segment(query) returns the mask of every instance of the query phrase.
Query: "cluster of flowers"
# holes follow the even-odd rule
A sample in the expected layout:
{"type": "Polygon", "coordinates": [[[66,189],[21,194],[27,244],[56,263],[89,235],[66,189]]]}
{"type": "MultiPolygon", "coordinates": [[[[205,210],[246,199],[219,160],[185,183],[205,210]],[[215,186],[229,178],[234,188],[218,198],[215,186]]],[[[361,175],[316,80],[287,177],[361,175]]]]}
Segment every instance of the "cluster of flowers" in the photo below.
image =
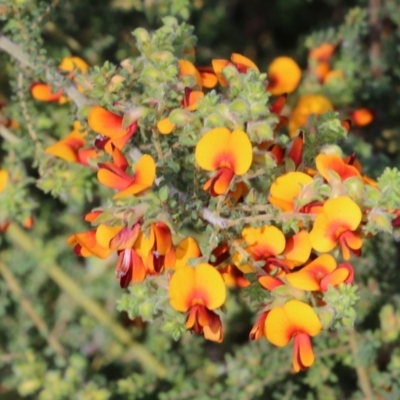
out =
{"type": "MultiPolygon", "coordinates": [[[[119,216],[117,224],[104,218],[104,211],[91,211],[84,219],[97,225],[95,229],[74,234],[67,239],[77,255],[85,257],[94,256],[104,259],[116,252],[116,275],[123,289],[130,284],[143,282],[147,277],[166,277],[171,307],[186,314],[186,328],[212,341],[223,341],[223,327],[217,310],[224,305],[227,294],[226,286],[246,287],[260,284],[266,291],[266,300],[259,311],[259,317],[250,333],[250,339],[257,340],[264,336],[276,346],[284,346],[294,339],[293,366],[295,371],[307,368],[315,362],[311,341],[325,326],[319,315],[324,308],[324,294],[329,288],[353,282],[353,267],[347,262],[352,255],[359,256],[364,238],[363,227],[367,220],[369,211],[359,199],[351,198],[352,188],[370,186],[379,190],[376,182],[361,173],[361,166],[354,155],[346,157],[333,153],[321,153],[315,158],[316,171],[303,164],[304,134],[297,129],[305,125],[310,114],[320,114],[333,108],[328,98],[314,95],[303,96],[289,117],[282,116],[287,94],[295,90],[301,79],[301,70],[291,58],[279,57],[269,67],[266,89],[278,98],[269,107],[277,117],[276,131],[288,125],[291,140],[286,147],[273,140],[253,144],[248,134],[242,129],[215,128],[202,133],[193,151],[198,173],[209,176],[202,188],[212,197],[220,197],[225,205],[235,208],[252,190],[248,173],[261,153],[269,153],[282,173],[272,184],[266,196],[266,204],[257,217],[243,218],[242,236],[222,242],[211,251],[211,255],[205,259],[196,240],[189,236],[175,244],[173,233],[175,229],[168,216],[149,223],[145,218],[149,203],[139,201],[129,207],[129,216],[119,216]],[[279,217],[298,220],[297,228],[289,233],[267,222],[280,221],[279,217]],[[344,261],[338,264],[331,252],[337,253],[340,249],[344,261]],[[315,189],[322,185],[330,188],[324,196],[315,189]],[[295,167],[290,171],[284,169],[288,158],[295,167]],[[267,216],[265,209],[273,208],[277,214],[267,216]],[[189,259],[199,259],[195,268],[190,265],[189,259]],[[255,276],[257,280],[249,280],[248,274],[255,276]]],[[[151,154],[141,154],[134,160],[131,173],[129,160],[123,152],[125,146],[138,129],[137,120],[128,127],[123,127],[123,117],[98,106],[93,106],[88,115],[88,126],[99,135],[91,148],[86,147],[86,132],[78,122],[68,136],[46,149],[47,153],[67,160],[96,168],[99,183],[116,190],[113,199],[132,197],[142,198],[154,188],[162,174],[151,154]],[[101,151],[107,153],[112,160],[94,164],[101,151]]],[[[180,107],[194,112],[204,95],[203,89],[229,85],[223,71],[228,66],[234,66],[240,74],[258,68],[252,61],[238,54],[233,54],[230,60],[213,60],[212,67],[197,67],[187,60],[179,60],[180,75],[193,75],[196,87],[186,89],[180,107]]],[[[67,101],[61,90],[54,94],[48,85],[40,83],[31,86],[34,98],[47,101],[67,101]]],[[[60,68],[68,72],[71,79],[77,67],[84,74],[88,66],[82,61],[75,58],[62,63],[60,68]]],[[[171,135],[176,127],[167,114],[157,122],[157,135],[171,135]]],[[[220,229],[228,231],[232,225],[228,219],[219,218],[220,229]]],[[[310,56],[325,64],[328,59],[315,51],[310,56]]],[[[0,192],[7,177],[6,171],[0,171],[0,192]]],[[[321,75],[322,66],[318,66],[315,72],[321,75]]],[[[350,124],[344,120],[343,126],[348,129],[350,124]]],[[[327,73],[321,80],[327,81],[327,73]]]]}

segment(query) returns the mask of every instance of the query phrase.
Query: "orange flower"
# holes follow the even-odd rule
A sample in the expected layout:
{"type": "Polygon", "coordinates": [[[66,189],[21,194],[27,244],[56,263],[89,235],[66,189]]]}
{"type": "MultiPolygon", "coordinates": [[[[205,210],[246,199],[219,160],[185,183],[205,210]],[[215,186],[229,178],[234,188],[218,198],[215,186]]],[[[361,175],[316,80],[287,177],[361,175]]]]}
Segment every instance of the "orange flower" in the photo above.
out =
{"type": "Polygon", "coordinates": [[[227,287],[232,288],[236,287],[243,288],[247,287],[251,284],[249,280],[244,276],[243,272],[239,270],[236,266],[232,264],[228,264],[223,267],[218,269],[227,287]]]}
{"type": "Polygon", "coordinates": [[[285,347],[293,338],[294,344],[292,363],[294,371],[298,372],[311,366],[314,362],[315,358],[310,337],[313,337],[319,334],[322,328],[321,322],[312,307],[305,303],[298,300],[290,300],[283,306],[279,306],[272,309],[268,314],[265,321],[265,336],[271,343],[279,347],[285,347]]]}
{"type": "Polygon", "coordinates": [[[359,171],[353,166],[348,164],[340,157],[336,155],[332,154],[319,154],[316,158],[316,166],[318,171],[324,178],[327,182],[331,182],[332,174],[331,176],[330,171],[335,172],[339,176],[341,181],[345,181],[347,179],[351,177],[360,177],[359,171]]]}
{"type": "Polygon", "coordinates": [[[269,199],[270,203],[281,209],[283,212],[289,212],[297,210],[305,205],[300,202],[297,206],[294,200],[301,200],[306,189],[306,186],[310,184],[314,180],[310,176],[301,172],[290,172],[277,178],[271,186],[269,199]]]}
{"type": "MultiPolygon", "coordinates": [[[[33,97],[37,100],[47,102],[51,102],[58,101],[60,105],[69,101],[69,98],[63,96],[63,91],[64,90],[60,89],[56,92],[54,92],[50,85],[45,83],[35,82],[31,85],[31,93],[33,97]]],[[[65,57],[61,62],[58,69],[62,72],[68,73],[67,76],[69,79],[74,80],[75,72],[77,71],[83,74],[86,73],[89,67],[85,61],[78,57],[74,56],[70,57],[65,57]]],[[[78,86],[78,91],[83,89],[78,86]]]]}
{"type": "Polygon", "coordinates": [[[332,56],[336,48],[336,46],[332,44],[327,43],[323,43],[317,47],[309,51],[309,57],[318,61],[328,61],[332,56]]]}
{"type": "Polygon", "coordinates": [[[329,100],[329,99],[324,96],[320,95],[307,94],[301,96],[298,102],[289,119],[289,131],[290,137],[294,137],[297,133],[299,127],[306,125],[308,117],[312,114],[320,115],[330,110],[333,110],[333,106],[329,100]]]}
{"type": "Polygon", "coordinates": [[[90,128],[95,132],[112,140],[107,146],[108,141],[101,140],[102,146],[99,147],[101,148],[108,146],[107,152],[111,154],[111,144],[121,150],[128,140],[137,130],[137,121],[133,122],[128,128],[124,129],[122,128],[123,120],[123,116],[118,115],[109,111],[104,108],[99,106],[95,106],[90,111],[88,115],[88,123],[90,128]]]}
{"type": "Polygon", "coordinates": [[[192,63],[188,60],[180,59],[179,64],[181,75],[190,75],[194,77],[197,85],[201,90],[202,87],[209,88],[213,88],[217,83],[217,78],[214,72],[211,68],[205,67],[197,67],[192,63]]]}
{"type": "Polygon", "coordinates": [[[0,169],[0,193],[4,191],[7,185],[8,179],[9,179],[9,175],[7,171],[5,170],[0,169]]]}
{"type": "Polygon", "coordinates": [[[342,263],[337,266],[336,261],[332,255],[328,254],[323,254],[299,271],[288,274],[285,277],[288,282],[294,287],[302,290],[313,291],[319,291],[324,292],[328,289],[328,285],[336,286],[342,283],[352,283],[354,274],[352,266],[347,263],[342,263]]]}
{"type": "MultiPolygon", "coordinates": [[[[171,232],[168,226],[162,222],[159,222],[151,224],[150,229],[149,236],[147,236],[142,232],[140,232],[134,247],[136,251],[141,258],[146,269],[146,274],[151,275],[159,275],[164,269],[169,269],[174,268],[176,259],[175,251],[173,245],[171,232]]],[[[189,257],[196,252],[193,246],[190,250],[191,254],[185,254],[189,257]]]]}
{"type": "MultiPolygon", "coordinates": [[[[204,93],[201,91],[194,91],[189,88],[185,88],[184,98],[181,103],[183,108],[189,110],[187,111],[192,111],[196,110],[197,106],[198,100],[204,97],[204,93]]],[[[170,134],[173,130],[175,128],[175,124],[171,122],[169,116],[157,122],[157,127],[161,134],[170,134]]]]}
{"type": "Polygon", "coordinates": [[[350,116],[356,126],[365,126],[369,124],[373,121],[374,117],[374,115],[372,111],[367,108],[360,108],[355,110],[350,113],[350,116]]]}
{"type": "MultiPolygon", "coordinates": [[[[280,266],[277,261],[276,257],[284,251],[286,244],[286,240],[284,234],[277,228],[273,226],[265,226],[257,228],[247,227],[243,229],[242,234],[243,240],[247,245],[244,249],[253,259],[255,261],[265,261],[265,264],[262,268],[268,271],[280,266]]],[[[235,252],[232,258],[236,266],[244,273],[251,273],[255,271],[249,263],[242,264],[243,257],[239,252],[235,252]]]]}
{"type": "Polygon", "coordinates": [[[45,152],[48,154],[53,155],[67,161],[78,163],[84,165],[88,165],[88,160],[96,158],[97,154],[94,148],[83,149],[86,143],[85,136],[86,132],[81,132],[81,126],[79,122],[75,120],[73,131],[66,137],[53,145],[46,148],[45,152]]]}
{"type": "Polygon", "coordinates": [[[116,268],[116,276],[120,281],[121,288],[127,288],[131,281],[136,282],[142,282],[146,276],[146,269],[140,256],[134,248],[140,234],[140,223],[136,223],[130,228],[123,226],[115,226],[111,227],[103,224],[99,225],[96,231],[96,239],[99,245],[112,251],[117,251],[118,257],[116,268]]]}
{"type": "Polygon", "coordinates": [[[341,196],[337,198],[327,200],[324,205],[321,213],[317,216],[310,234],[310,238],[313,249],[319,252],[328,252],[332,250],[339,244],[341,248],[343,257],[347,261],[350,257],[350,252],[356,255],[360,255],[361,251],[362,241],[360,234],[356,231],[360,224],[362,218],[362,214],[359,206],[347,196],[341,196]]]}
{"type": "Polygon", "coordinates": [[[261,313],[256,322],[252,328],[249,335],[250,340],[258,340],[266,334],[265,329],[265,321],[269,312],[270,311],[266,311],[266,312],[261,313]]]}
{"type": "Polygon", "coordinates": [[[273,60],[268,69],[268,73],[269,81],[268,85],[266,89],[273,95],[280,95],[293,92],[297,87],[300,81],[301,77],[301,71],[297,63],[292,59],[288,57],[278,57],[273,60]]]}
{"type": "Polygon", "coordinates": [[[99,181],[105,186],[119,190],[119,193],[113,196],[113,199],[117,199],[123,197],[140,193],[152,186],[155,179],[156,168],[154,160],[150,155],[142,155],[134,168],[134,172],[132,176],[127,174],[128,163],[121,151],[114,147],[113,154],[113,162],[98,163],[99,169],[97,176],[99,181]]]}
{"type": "Polygon", "coordinates": [[[88,257],[93,255],[99,258],[104,259],[108,257],[112,252],[112,250],[106,247],[101,246],[96,239],[96,230],[92,230],[90,231],[82,232],[71,235],[67,240],[67,244],[74,247],[74,254],[84,257],[88,257]]]}
{"type": "Polygon", "coordinates": [[[284,116],[281,115],[283,109],[286,103],[287,95],[286,93],[281,95],[271,104],[270,108],[270,112],[278,116],[279,120],[277,125],[274,129],[274,132],[278,131],[286,126],[288,122],[288,118],[284,116]]]}
{"type": "Polygon", "coordinates": [[[246,73],[248,69],[253,69],[259,72],[258,67],[248,58],[237,53],[232,53],[231,58],[231,62],[227,60],[221,59],[216,59],[212,60],[212,65],[217,78],[221,86],[228,86],[228,83],[223,73],[223,71],[228,65],[232,65],[236,67],[239,73],[246,73]]]}
{"type": "Polygon", "coordinates": [[[183,266],[176,270],[170,281],[169,290],[170,304],[176,310],[181,312],[188,313],[186,321],[186,328],[199,334],[204,334],[205,338],[214,341],[221,342],[223,338],[222,324],[220,318],[216,313],[212,311],[222,306],[225,301],[226,295],[226,289],[223,279],[218,271],[213,266],[203,263],[194,268],[187,266],[183,266]]]}
{"type": "Polygon", "coordinates": [[[252,146],[249,138],[245,132],[241,130],[235,130],[231,132],[226,127],[219,127],[211,130],[204,134],[196,146],[195,155],[196,160],[200,167],[207,171],[217,171],[215,175],[205,183],[203,190],[209,190],[212,196],[216,196],[226,192],[234,175],[244,175],[250,168],[252,161],[252,146]]]}

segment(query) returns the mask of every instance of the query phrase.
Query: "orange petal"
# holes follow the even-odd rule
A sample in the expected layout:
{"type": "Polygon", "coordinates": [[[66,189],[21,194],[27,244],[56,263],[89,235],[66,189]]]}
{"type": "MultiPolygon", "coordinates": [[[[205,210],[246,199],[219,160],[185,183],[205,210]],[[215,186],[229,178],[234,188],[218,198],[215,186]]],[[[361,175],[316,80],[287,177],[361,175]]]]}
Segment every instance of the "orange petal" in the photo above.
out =
{"type": "Polygon", "coordinates": [[[336,46],[332,44],[324,42],[324,43],[313,49],[309,52],[309,57],[315,59],[319,61],[328,61],[332,56],[335,50],[336,46]]]}
{"type": "Polygon", "coordinates": [[[355,125],[360,126],[365,126],[369,124],[373,121],[374,117],[374,115],[372,111],[367,108],[361,108],[354,110],[350,115],[350,116],[354,122],[355,125]]]}
{"type": "Polygon", "coordinates": [[[7,171],[3,170],[0,169],[0,193],[5,190],[5,188],[7,184],[9,177],[9,175],[7,171]]]}
{"type": "Polygon", "coordinates": [[[127,129],[123,129],[122,126],[123,117],[113,113],[100,106],[94,106],[90,111],[88,115],[88,123],[91,129],[97,133],[108,137],[114,139],[116,139],[126,135],[129,131],[127,129]]]}
{"type": "Polygon", "coordinates": [[[88,232],[77,233],[74,235],[76,242],[80,244],[90,255],[94,255],[99,258],[104,259],[110,255],[112,251],[108,248],[103,247],[97,242],[96,237],[96,231],[86,231],[88,232]]]}
{"type": "Polygon", "coordinates": [[[312,248],[308,232],[303,230],[292,236],[286,240],[286,245],[283,254],[286,259],[293,262],[295,266],[300,265],[304,263],[309,259],[311,252],[312,248]]]}
{"type": "Polygon", "coordinates": [[[244,73],[249,69],[254,69],[258,72],[260,71],[259,70],[255,63],[248,58],[240,54],[236,53],[232,53],[231,55],[231,59],[232,63],[236,66],[239,71],[239,72],[244,73]]]}
{"type": "Polygon", "coordinates": [[[113,196],[113,200],[114,199],[120,198],[125,196],[137,194],[149,188],[153,185],[155,178],[156,170],[156,166],[154,160],[150,155],[144,154],[139,160],[137,164],[136,164],[134,176],[131,182],[127,188],[119,193],[113,196]]]}
{"type": "Polygon", "coordinates": [[[218,81],[217,77],[211,67],[197,67],[201,77],[202,85],[204,88],[208,88],[209,89],[213,88],[217,85],[218,81]]]}
{"type": "Polygon", "coordinates": [[[157,124],[157,128],[160,132],[162,134],[169,134],[174,130],[175,126],[175,124],[170,121],[169,117],[166,117],[158,122],[157,124]]]}
{"type": "Polygon", "coordinates": [[[242,175],[246,173],[250,167],[252,162],[252,146],[248,136],[243,130],[235,130],[231,132],[226,128],[220,127],[211,130],[204,134],[196,146],[195,155],[196,160],[200,167],[208,171],[213,171],[219,168],[228,168],[234,171],[235,175],[242,175]]]}
{"type": "Polygon", "coordinates": [[[302,161],[304,142],[304,137],[303,132],[300,132],[293,142],[290,149],[288,153],[288,157],[294,162],[295,168],[296,169],[298,168],[302,161]]]}
{"type": "Polygon", "coordinates": [[[258,278],[258,280],[261,285],[268,290],[272,291],[273,290],[277,287],[281,286],[284,284],[281,279],[269,275],[265,275],[258,278]]]}
{"type": "Polygon", "coordinates": [[[316,164],[318,172],[325,178],[327,182],[330,182],[330,176],[328,171],[331,170],[337,173],[341,179],[343,181],[350,177],[356,176],[360,176],[359,172],[354,166],[346,164],[339,156],[332,154],[319,154],[316,158],[316,164]]]}
{"type": "Polygon", "coordinates": [[[290,172],[286,174],[279,177],[275,181],[271,186],[269,199],[270,203],[281,209],[283,211],[294,211],[294,201],[299,195],[303,187],[312,182],[313,180],[310,176],[301,172],[290,172]]]}
{"type": "Polygon", "coordinates": [[[194,76],[195,79],[197,84],[201,89],[202,86],[202,80],[199,72],[196,68],[190,61],[182,59],[179,59],[179,67],[182,75],[190,75],[194,76]]]}
{"type": "Polygon", "coordinates": [[[114,164],[110,163],[99,163],[100,170],[99,168],[97,175],[99,182],[108,187],[120,190],[124,190],[131,184],[132,178],[123,171],[117,168],[114,164]]]}
{"type": "Polygon", "coordinates": [[[296,62],[292,59],[288,57],[278,57],[271,63],[268,69],[269,83],[266,89],[273,95],[280,95],[293,92],[297,87],[300,81],[301,77],[301,70],[296,62]]]}
{"type": "Polygon", "coordinates": [[[275,114],[279,117],[286,103],[287,95],[288,94],[283,94],[280,96],[274,101],[270,107],[270,112],[275,114]]]}
{"type": "Polygon", "coordinates": [[[228,60],[220,59],[213,59],[212,62],[212,66],[214,70],[214,72],[221,86],[225,87],[229,85],[223,74],[223,71],[225,67],[231,64],[228,60]]]}
{"type": "Polygon", "coordinates": [[[311,366],[314,362],[315,358],[310,336],[304,333],[301,333],[295,336],[294,342],[293,363],[294,372],[298,372],[307,368],[311,366]]]}
{"type": "Polygon", "coordinates": [[[171,232],[169,228],[165,223],[161,222],[157,222],[151,226],[154,232],[155,238],[155,251],[160,255],[165,256],[170,250],[172,246],[172,241],[171,232]]]}
{"type": "Polygon", "coordinates": [[[333,110],[333,106],[329,99],[321,95],[307,94],[301,96],[295,108],[290,116],[289,121],[289,134],[292,139],[297,133],[299,127],[306,125],[308,117],[312,114],[316,114],[317,115],[322,114],[330,110],[333,110]]]}
{"type": "Polygon", "coordinates": [[[59,69],[63,71],[71,72],[75,70],[77,70],[82,73],[86,73],[89,67],[89,66],[84,60],[79,57],[75,56],[72,56],[68,57],[64,57],[59,66],[59,69]]]}
{"type": "Polygon", "coordinates": [[[56,92],[53,92],[51,86],[43,83],[34,83],[31,87],[31,93],[33,97],[37,100],[47,102],[59,101],[62,95],[62,89],[60,89],[56,92]]]}

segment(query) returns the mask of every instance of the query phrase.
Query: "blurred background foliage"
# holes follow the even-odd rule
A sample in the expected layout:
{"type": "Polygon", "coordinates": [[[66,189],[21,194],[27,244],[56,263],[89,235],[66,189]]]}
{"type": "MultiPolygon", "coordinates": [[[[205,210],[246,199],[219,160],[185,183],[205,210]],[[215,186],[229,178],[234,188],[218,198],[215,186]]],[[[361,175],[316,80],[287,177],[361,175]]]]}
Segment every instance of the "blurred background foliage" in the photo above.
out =
{"type": "MultiPolygon", "coordinates": [[[[276,349],[265,341],[250,342],[247,337],[255,318],[242,298],[233,293],[227,305],[229,312],[224,321],[226,334],[224,342],[219,345],[187,333],[177,342],[157,325],[117,312],[116,301],[122,296],[113,271],[114,260],[78,259],[64,241],[71,233],[86,229],[81,216],[100,202],[99,189],[79,165],[60,171],[63,175],[57,198],[44,194],[31,180],[27,186],[24,176],[38,177],[37,167],[30,158],[32,141],[23,139],[19,155],[24,161],[23,165],[15,164],[15,155],[7,153],[7,142],[0,138],[2,166],[10,168],[25,186],[2,201],[0,208],[15,209],[15,221],[21,223],[33,212],[35,225],[29,232],[14,222],[0,238],[0,398],[6,400],[25,398],[45,400],[162,399],[400,399],[400,345],[399,246],[387,235],[381,235],[367,242],[362,257],[354,262],[360,298],[355,331],[325,332],[315,340],[317,359],[312,369],[297,375],[290,374],[290,349],[276,349]]],[[[209,65],[211,58],[228,58],[232,52],[244,53],[264,71],[275,56],[284,55],[294,57],[305,72],[308,68],[308,51],[325,41],[339,45],[334,62],[349,77],[346,81],[322,85],[305,73],[302,85],[289,99],[289,108],[294,106],[300,93],[321,93],[328,96],[344,118],[354,108],[367,107],[374,111],[374,121],[366,127],[355,127],[343,146],[348,153],[356,149],[367,174],[379,177],[384,165],[399,166],[400,106],[400,2],[396,0],[125,0],[76,0],[40,2],[35,0],[12,0],[0,3],[0,14],[12,7],[15,15],[2,21],[3,28],[17,37],[37,60],[52,60],[55,67],[65,55],[78,55],[94,66],[109,61],[116,65],[124,59],[138,54],[132,32],[137,26],[152,30],[160,27],[162,16],[171,15],[194,25],[197,38],[196,57],[198,65],[209,65]]],[[[4,117],[17,120],[26,137],[36,130],[56,139],[68,133],[73,119],[68,108],[34,102],[29,96],[29,81],[21,79],[13,62],[5,55],[0,55],[0,81],[6,107],[2,111],[4,117]]],[[[47,191],[54,182],[45,177],[38,184],[47,191]]],[[[153,306],[144,297],[143,308],[153,306]]]]}

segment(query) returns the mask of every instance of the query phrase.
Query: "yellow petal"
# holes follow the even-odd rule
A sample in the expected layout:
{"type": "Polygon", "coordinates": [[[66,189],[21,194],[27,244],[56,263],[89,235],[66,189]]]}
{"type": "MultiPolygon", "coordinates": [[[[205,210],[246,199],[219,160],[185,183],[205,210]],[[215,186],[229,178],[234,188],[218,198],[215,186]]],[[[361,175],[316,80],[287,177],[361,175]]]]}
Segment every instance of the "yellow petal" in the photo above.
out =
{"type": "Polygon", "coordinates": [[[330,199],[325,202],[322,213],[319,214],[310,233],[310,239],[312,246],[316,251],[323,252],[330,252],[336,245],[337,241],[341,234],[347,231],[355,231],[361,222],[362,214],[360,208],[353,200],[346,196],[341,196],[334,199],[330,199]]]}
{"type": "Polygon", "coordinates": [[[185,266],[190,258],[196,258],[201,256],[201,252],[199,247],[196,241],[191,237],[187,237],[179,243],[175,250],[176,254],[176,258],[175,269],[185,266]]]}
{"type": "Polygon", "coordinates": [[[157,123],[157,127],[161,134],[170,134],[173,130],[175,128],[175,124],[170,121],[169,117],[167,117],[161,120],[157,123]]]}
{"type": "Polygon", "coordinates": [[[283,307],[286,315],[292,326],[299,332],[307,333],[310,336],[316,336],[322,330],[322,325],[317,315],[311,306],[306,303],[302,302],[298,300],[289,300],[283,307]]]}
{"type": "Polygon", "coordinates": [[[296,62],[292,59],[288,57],[278,57],[271,63],[268,69],[268,75],[270,80],[267,89],[269,91],[274,95],[280,95],[293,92],[297,87],[300,81],[301,77],[301,70],[296,62]]]}
{"type": "Polygon", "coordinates": [[[286,259],[294,262],[294,265],[300,265],[304,263],[309,259],[311,252],[312,248],[308,232],[303,230],[296,234],[286,240],[286,244],[285,249],[283,253],[286,259]]]}
{"type": "Polygon", "coordinates": [[[0,193],[4,190],[7,184],[9,177],[9,176],[8,172],[4,170],[0,170],[0,193]]]}
{"type": "Polygon", "coordinates": [[[195,269],[189,266],[183,266],[175,271],[170,281],[169,286],[169,297],[171,306],[176,310],[182,312],[186,312],[190,308],[191,304],[191,297],[192,293],[195,289],[195,269]]]}
{"type": "Polygon", "coordinates": [[[84,60],[79,57],[75,56],[70,56],[72,57],[65,57],[60,64],[59,67],[60,70],[71,72],[75,70],[76,69],[80,71],[82,73],[86,73],[89,66],[84,60]]]}
{"type": "Polygon", "coordinates": [[[301,172],[290,172],[286,174],[277,178],[271,186],[269,199],[270,203],[281,209],[283,211],[294,211],[294,201],[299,195],[303,187],[312,182],[313,178],[306,174],[301,172]]]}
{"type": "Polygon", "coordinates": [[[105,248],[110,248],[110,243],[113,238],[123,229],[123,226],[108,226],[104,224],[100,224],[97,228],[96,233],[96,240],[99,245],[105,248]]]}
{"type": "Polygon", "coordinates": [[[220,273],[212,266],[206,263],[202,263],[197,266],[195,270],[196,288],[198,292],[207,294],[207,300],[204,305],[210,310],[216,309],[221,306],[225,302],[226,296],[226,288],[222,277],[220,273]]]}
{"type": "Polygon", "coordinates": [[[219,127],[211,130],[204,134],[196,146],[195,156],[196,160],[200,167],[208,171],[213,171],[220,168],[228,168],[234,171],[235,175],[242,175],[246,173],[250,167],[252,162],[252,146],[249,138],[245,132],[241,130],[235,130],[231,133],[226,127],[219,127]]]}
{"type": "Polygon", "coordinates": [[[267,317],[265,321],[265,328],[264,330],[266,338],[273,344],[279,347],[283,347],[287,345],[290,341],[292,337],[292,327],[291,323],[287,317],[283,307],[279,306],[274,308],[269,312],[267,317]]]}

